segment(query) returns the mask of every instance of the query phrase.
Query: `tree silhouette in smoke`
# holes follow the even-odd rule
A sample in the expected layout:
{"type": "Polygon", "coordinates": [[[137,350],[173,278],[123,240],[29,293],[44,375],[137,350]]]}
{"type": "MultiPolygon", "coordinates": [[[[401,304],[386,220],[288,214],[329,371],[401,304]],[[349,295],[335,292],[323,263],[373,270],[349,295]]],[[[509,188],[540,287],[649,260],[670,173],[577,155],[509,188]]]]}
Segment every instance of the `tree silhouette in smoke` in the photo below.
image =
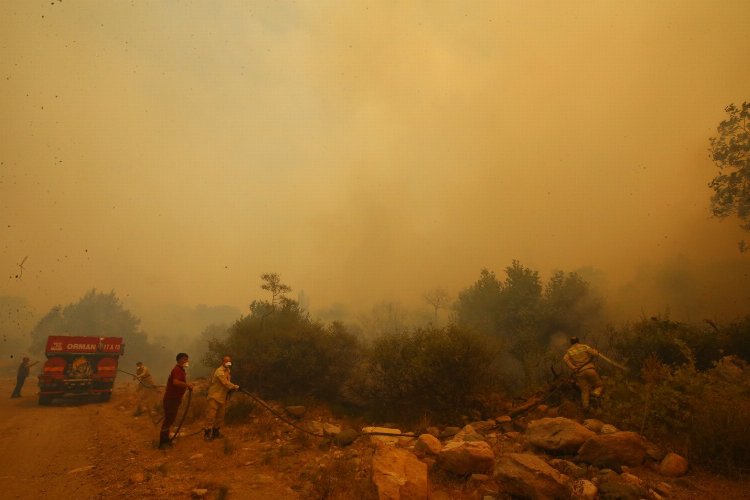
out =
{"type": "MultiPolygon", "coordinates": [[[[708,185],[715,191],[710,200],[713,216],[722,219],[730,215],[736,215],[741,221],[740,227],[746,231],[750,231],[750,102],[745,102],[739,107],[731,104],[725,108],[729,118],[722,121],[717,128],[718,136],[710,138],[709,156],[719,169],[719,174],[708,185]]],[[[744,240],[739,242],[739,249],[743,253],[747,248],[744,240]]]]}

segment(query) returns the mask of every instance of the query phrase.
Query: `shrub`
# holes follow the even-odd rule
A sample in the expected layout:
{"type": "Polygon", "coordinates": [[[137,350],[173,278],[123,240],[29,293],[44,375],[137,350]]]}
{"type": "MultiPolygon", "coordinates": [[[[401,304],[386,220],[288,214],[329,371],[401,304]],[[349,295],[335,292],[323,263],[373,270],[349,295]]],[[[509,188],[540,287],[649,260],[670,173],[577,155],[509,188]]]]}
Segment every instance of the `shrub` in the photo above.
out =
{"type": "Polygon", "coordinates": [[[713,330],[705,330],[694,326],[655,317],[641,321],[618,330],[614,329],[610,331],[610,346],[617,357],[628,360],[628,365],[637,372],[651,356],[665,364],[675,366],[692,363],[700,370],[709,369],[721,356],[721,337],[713,330]]]}
{"type": "Polygon", "coordinates": [[[250,316],[241,319],[232,326],[225,342],[211,341],[209,348],[216,358],[225,353],[231,354],[238,368],[236,382],[242,386],[268,397],[280,398],[313,396],[326,401],[332,401],[338,398],[340,386],[358,361],[360,348],[358,340],[337,322],[327,327],[313,320],[301,310],[296,302],[287,299],[276,309],[269,306],[265,309],[257,307],[250,316]]]}
{"type": "Polygon", "coordinates": [[[604,417],[624,428],[635,429],[654,441],[660,441],[687,455],[693,462],[726,472],[734,472],[750,466],[750,437],[746,432],[747,424],[750,420],[750,370],[745,363],[738,359],[724,359],[709,370],[698,371],[691,362],[675,368],[668,366],[655,357],[651,357],[644,363],[640,380],[619,379],[605,396],[604,407],[604,417]]]}
{"type": "Polygon", "coordinates": [[[453,326],[442,328],[417,329],[403,334],[387,335],[376,338],[366,353],[363,362],[357,369],[348,383],[345,393],[350,400],[369,411],[374,417],[405,422],[433,416],[445,418],[454,418],[477,406],[480,394],[488,390],[495,381],[490,369],[494,355],[484,338],[453,326]]]}

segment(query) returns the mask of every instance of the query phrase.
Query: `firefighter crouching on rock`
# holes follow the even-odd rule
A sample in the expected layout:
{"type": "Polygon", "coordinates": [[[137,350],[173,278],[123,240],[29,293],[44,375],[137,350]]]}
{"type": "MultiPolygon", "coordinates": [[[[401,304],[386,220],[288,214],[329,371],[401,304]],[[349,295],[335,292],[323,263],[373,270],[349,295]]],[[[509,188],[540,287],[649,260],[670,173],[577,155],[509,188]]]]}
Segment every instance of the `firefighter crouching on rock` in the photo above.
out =
{"type": "Polygon", "coordinates": [[[572,370],[575,376],[577,384],[581,392],[582,404],[585,411],[589,408],[590,396],[601,397],[603,389],[601,379],[596,370],[593,361],[599,356],[599,352],[588,345],[580,343],[578,337],[570,337],[570,346],[563,358],[568,367],[572,370]]]}
{"type": "Polygon", "coordinates": [[[222,437],[220,430],[224,418],[228,393],[232,390],[238,390],[239,386],[231,382],[231,366],[232,364],[230,355],[222,357],[222,365],[216,369],[210,379],[208,391],[208,403],[206,409],[204,431],[204,439],[207,441],[222,437]]]}

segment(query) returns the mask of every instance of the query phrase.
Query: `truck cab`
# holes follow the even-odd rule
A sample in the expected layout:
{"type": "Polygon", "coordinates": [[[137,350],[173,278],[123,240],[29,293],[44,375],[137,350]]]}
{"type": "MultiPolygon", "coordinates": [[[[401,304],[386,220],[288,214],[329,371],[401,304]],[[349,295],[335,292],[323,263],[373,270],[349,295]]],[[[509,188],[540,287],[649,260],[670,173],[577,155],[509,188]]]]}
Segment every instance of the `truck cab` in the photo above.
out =
{"type": "Polygon", "coordinates": [[[124,354],[124,344],[120,337],[49,336],[44,350],[47,358],[39,378],[39,405],[49,405],[54,398],[72,395],[97,397],[100,401],[107,401],[111,398],[119,357],[124,354]]]}

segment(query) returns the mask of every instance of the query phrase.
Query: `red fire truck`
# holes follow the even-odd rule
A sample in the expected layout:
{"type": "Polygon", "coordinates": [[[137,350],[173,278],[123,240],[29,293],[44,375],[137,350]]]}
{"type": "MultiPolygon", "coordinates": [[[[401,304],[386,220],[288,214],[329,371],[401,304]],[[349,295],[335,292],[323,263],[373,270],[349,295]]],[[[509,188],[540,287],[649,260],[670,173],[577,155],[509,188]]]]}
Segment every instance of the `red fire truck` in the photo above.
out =
{"type": "Polygon", "coordinates": [[[97,397],[102,401],[110,400],[117,369],[119,356],[123,355],[125,346],[120,337],[49,336],[47,341],[45,351],[47,359],[39,376],[39,405],[48,405],[55,398],[70,395],[85,395],[97,397]]]}

